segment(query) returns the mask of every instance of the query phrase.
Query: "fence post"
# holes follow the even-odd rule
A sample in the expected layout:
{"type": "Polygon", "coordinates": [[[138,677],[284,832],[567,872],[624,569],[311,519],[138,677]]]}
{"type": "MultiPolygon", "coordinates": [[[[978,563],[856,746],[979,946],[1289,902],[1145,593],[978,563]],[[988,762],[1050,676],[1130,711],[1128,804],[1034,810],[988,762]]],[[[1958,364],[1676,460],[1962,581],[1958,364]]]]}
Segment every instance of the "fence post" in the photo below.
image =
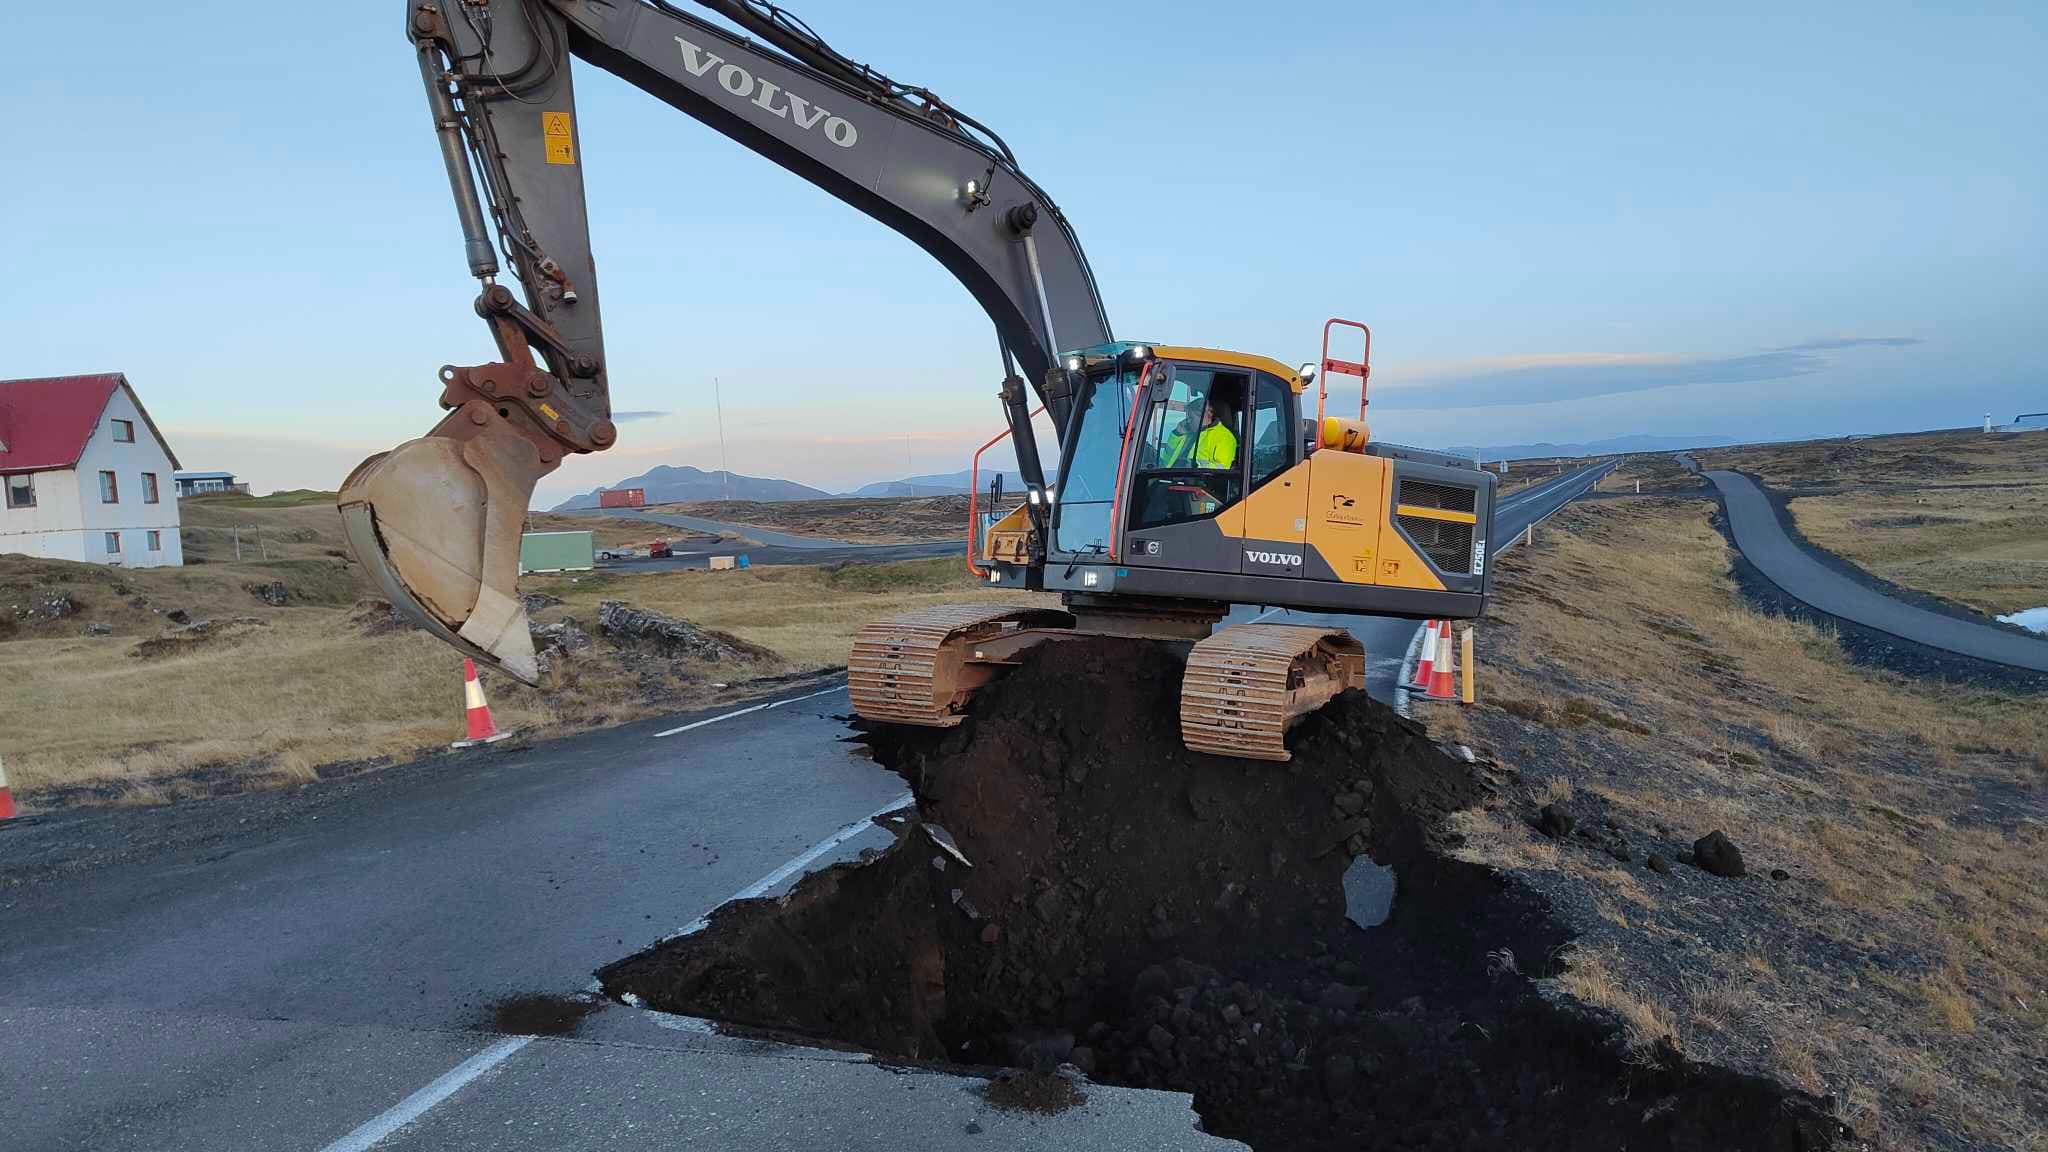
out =
{"type": "Polygon", "coordinates": [[[1475,704],[1476,693],[1475,686],[1476,670],[1474,664],[1474,628],[1468,627],[1462,630],[1460,638],[1460,659],[1459,666],[1462,678],[1461,693],[1462,704],[1467,705],[1475,704]]]}

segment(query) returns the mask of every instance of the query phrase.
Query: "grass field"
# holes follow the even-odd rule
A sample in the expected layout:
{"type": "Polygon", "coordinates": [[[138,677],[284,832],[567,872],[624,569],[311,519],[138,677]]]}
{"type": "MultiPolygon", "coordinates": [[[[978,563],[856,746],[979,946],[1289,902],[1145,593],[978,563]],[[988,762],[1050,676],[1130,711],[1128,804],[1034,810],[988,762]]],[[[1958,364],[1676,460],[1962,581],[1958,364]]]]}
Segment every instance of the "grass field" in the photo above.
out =
{"type": "MultiPolygon", "coordinates": [[[[303,498],[212,498],[185,503],[187,568],[132,571],[0,555],[0,746],[15,793],[30,807],[79,803],[142,803],[313,779],[321,766],[348,761],[403,760],[462,734],[460,658],[451,648],[394,622],[345,553],[329,493],[303,498]],[[29,610],[56,594],[68,598],[74,613],[48,620],[29,610]],[[285,605],[271,605],[250,590],[277,581],[289,590],[285,605]],[[242,525],[243,561],[234,561],[234,525],[242,525]]],[[[542,622],[572,619],[595,637],[599,601],[617,598],[764,646],[773,655],[718,662],[671,660],[597,638],[590,648],[554,658],[538,689],[487,674],[487,691],[500,724],[543,735],[623,721],[744,694],[751,679],[843,664],[855,630],[870,620],[927,604],[992,596],[956,559],[876,566],[756,568],[724,572],[661,571],[629,576],[601,572],[527,578],[520,589],[563,599],[535,615],[542,622]]],[[[645,522],[619,522],[644,534],[645,522]]]]}
{"type": "Polygon", "coordinates": [[[2038,1062],[2048,1017],[2048,708],[2037,698],[1909,680],[1850,665],[1829,632],[1752,611],[1739,596],[1708,500],[1642,497],[1579,505],[1560,514],[1532,548],[1508,553],[1497,570],[1496,598],[1480,631],[1480,708],[1431,720],[1437,732],[1468,741],[1519,773],[1533,797],[1611,816],[1637,840],[1634,862],[1537,835],[1507,809],[1470,816],[1468,850],[1480,859],[1529,873],[1563,900],[1578,892],[1596,911],[1606,936],[1581,942],[1565,984],[1615,1010],[1648,1041],[1662,1036],[1690,1054],[1773,1073],[1817,1093],[1834,1094],[1845,1117],[1879,1148],[2042,1148],[2048,1115],[2038,1062]],[[1717,827],[1741,846],[1752,874],[1741,881],[1712,879],[1682,863],[1670,878],[1643,867],[1645,839],[1671,854],[1717,827]]]}
{"type": "Polygon", "coordinates": [[[650,510],[678,513],[794,534],[863,543],[895,543],[962,539],[968,520],[968,496],[952,496],[888,498],[854,498],[785,502],[701,501],[650,506],[650,510]]]}
{"type": "Polygon", "coordinates": [[[2048,433],[1986,435],[1975,430],[1724,449],[1704,454],[1704,466],[1746,470],[1792,498],[1789,507],[1800,530],[1810,541],[1893,583],[1944,598],[1991,615],[2048,605],[2048,433]]]}

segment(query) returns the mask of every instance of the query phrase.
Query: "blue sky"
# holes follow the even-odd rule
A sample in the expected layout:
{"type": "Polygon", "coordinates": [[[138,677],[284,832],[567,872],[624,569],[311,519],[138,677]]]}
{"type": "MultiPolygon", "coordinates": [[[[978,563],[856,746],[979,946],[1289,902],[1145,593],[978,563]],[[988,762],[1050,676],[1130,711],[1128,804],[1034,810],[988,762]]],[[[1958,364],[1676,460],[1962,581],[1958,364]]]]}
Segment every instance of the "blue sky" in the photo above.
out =
{"type": "MultiPolygon", "coordinates": [[[[795,10],[844,52],[939,93],[1001,132],[1078,228],[1120,335],[1311,358],[1325,316],[1360,317],[1375,328],[1375,434],[1405,443],[1497,443],[1641,433],[1769,438],[1951,426],[2047,407],[2048,195],[2048,15],[2042,5],[1645,7],[1040,2],[1028,24],[1012,8],[904,0],[885,7],[806,0],[795,10]]],[[[189,467],[230,468],[267,487],[333,487],[358,458],[432,425],[438,364],[490,359],[397,2],[259,6],[200,1],[30,7],[9,16],[0,91],[12,125],[1,198],[12,274],[0,282],[0,377],[125,370],[189,467]]],[[[664,462],[718,466],[711,380],[722,381],[732,468],[837,489],[906,473],[953,470],[998,423],[991,328],[961,287],[912,245],[769,163],[592,67],[579,74],[583,158],[605,297],[615,408],[665,413],[625,424],[619,449],[574,461],[543,483],[542,503],[664,462]]]]}

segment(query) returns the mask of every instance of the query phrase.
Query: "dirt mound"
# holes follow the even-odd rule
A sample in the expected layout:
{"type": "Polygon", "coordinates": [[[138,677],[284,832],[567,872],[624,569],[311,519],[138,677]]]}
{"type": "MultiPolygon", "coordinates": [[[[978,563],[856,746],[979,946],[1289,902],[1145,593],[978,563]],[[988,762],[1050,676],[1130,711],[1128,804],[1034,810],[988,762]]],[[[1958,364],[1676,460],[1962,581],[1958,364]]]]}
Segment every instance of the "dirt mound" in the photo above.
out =
{"type": "Polygon", "coordinates": [[[407,619],[387,600],[371,598],[357,600],[351,607],[350,624],[366,635],[385,635],[417,630],[417,626],[407,619]]]}
{"type": "Polygon", "coordinates": [[[638,643],[666,657],[689,657],[711,661],[734,660],[770,661],[776,658],[775,653],[725,632],[704,628],[686,620],[635,607],[620,601],[606,600],[599,605],[598,629],[601,634],[619,644],[638,643]]]}
{"type": "Polygon", "coordinates": [[[1480,867],[1448,859],[1444,817],[1480,799],[1481,781],[1432,745],[1423,729],[1353,692],[1297,727],[1291,763],[1274,765],[1188,753],[1178,735],[1179,660],[1164,646],[1076,639],[1045,647],[977,698],[968,722],[951,731],[885,729],[868,734],[877,757],[911,782],[920,815],[879,860],[815,873],[781,901],[747,901],[720,910],[707,927],[600,972],[606,991],[678,1012],[857,1044],[891,1056],[1046,1069],[1068,1062],[1102,1081],[1191,1091],[1210,1131],[1266,1148],[1823,1148],[1838,1129],[1809,1097],[1677,1060],[1624,1056],[1610,1021],[1543,999],[1531,982],[1565,941],[1536,901],[1480,867]],[[1392,919],[1367,931],[1345,921],[1344,872],[1365,851],[1399,877],[1392,919]]]}

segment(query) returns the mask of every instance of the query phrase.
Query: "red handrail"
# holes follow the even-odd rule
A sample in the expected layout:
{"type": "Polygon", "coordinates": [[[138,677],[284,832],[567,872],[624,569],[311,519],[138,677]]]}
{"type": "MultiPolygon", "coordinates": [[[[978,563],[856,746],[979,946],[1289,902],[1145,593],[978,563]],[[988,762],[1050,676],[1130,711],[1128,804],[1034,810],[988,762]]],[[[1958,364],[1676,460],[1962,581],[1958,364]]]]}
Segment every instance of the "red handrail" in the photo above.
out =
{"type": "Polygon", "coordinates": [[[1363,323],[1339,318],[1327,319],[1323,332],[1322,351],[1318,376],[1319,388],[1316,435],[1319,443],[1322,435],[1321,428],[1327,395],[1327,375],[1333,371],[1359,377],[1361,381],[1360,421],[1366,420],[1367,394],[1370,366],[1371,329],[1363,323]],[[1364,351],[1362,361],[1356,362],[1333,359],[1329,356],[1330,333],[1335,325],[1359,329],[1364,335],[1364,351]]]}
{"type": "MultiPolygon", "coordinates": [[[[1007,429],[985,442],[973,454],[970,473],[970,502],[967,535],[967,567],[975,577],[985,577],[987,573],[975,564],[975,537],[977,522],[978,476],[979,461],[982,454],[988,449],[1011,435],[1011,430],[1007,429]]],[[[1028,415],[1026,419],[1031,419],[1043,412],[1046,407],[1042,404],[1028,415]]]]}

